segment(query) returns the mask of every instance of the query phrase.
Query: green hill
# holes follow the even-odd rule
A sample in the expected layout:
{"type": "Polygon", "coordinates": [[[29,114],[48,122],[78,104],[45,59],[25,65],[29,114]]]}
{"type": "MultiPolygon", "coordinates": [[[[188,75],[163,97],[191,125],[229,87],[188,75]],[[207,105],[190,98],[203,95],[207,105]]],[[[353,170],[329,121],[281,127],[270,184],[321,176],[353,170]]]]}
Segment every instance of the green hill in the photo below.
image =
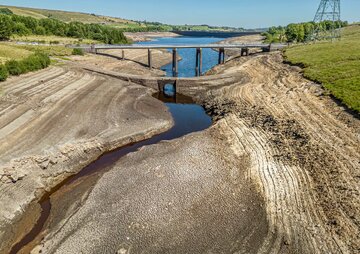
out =
{"type": "Polygon", "coordinates": [[[83,13],[77,12],[72,12],[56,10],[37,9],[33,8],[22,7],[8,6],[0,5],[0,8],[7,8],[11,10],[14,14],[22,16],[27,16],[40,19],[41,18],[52,18],[60,20],[64,22],[79,21],[77,22],[88,23],[112,24],[136,24],[136,22],[119,18],[110,17],[92,14],[83,13]]]}
{"type": "Polygon", "coordinates": [[[172,25],[164,24],[157,22],[135,21],[112,17],[78,12],[73,12],[57,10],[38,9],[36,8],[20,7],[0,5],[0,8],[7,8],[11,10],[14,14],[22,16],[27,16],[39,19],[44,18],[51,18],[59,20],[68,23],[74,21],[80,22],[88,24],[91,23],[107,25],[121,29],[125,32],[136,32],[159,31],[223,31],[246,31],[242,28],[224,27],[218,27],[206,25],[172,25]]]}

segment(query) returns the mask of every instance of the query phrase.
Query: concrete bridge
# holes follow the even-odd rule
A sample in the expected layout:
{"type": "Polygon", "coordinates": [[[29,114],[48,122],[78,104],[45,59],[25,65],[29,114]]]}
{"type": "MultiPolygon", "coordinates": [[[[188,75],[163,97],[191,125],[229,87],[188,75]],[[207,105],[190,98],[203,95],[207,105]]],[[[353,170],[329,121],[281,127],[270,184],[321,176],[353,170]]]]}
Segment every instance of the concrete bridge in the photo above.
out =
{"type": "Polygon", "coordinates": [[[225,62],[226,49],[239,49],[241,53],[241,56],[247,56],[249,53],[249,49],[254,48],[260,49],[264,52],[269,52],[273,50],[278,50],[287,46],[284,44],[268,44],[256,43],[250,44],[208,44],[186,45],[149,45],[151,44],[143,45],[102,45],[80,46],[72,46],[72,48],[79,48],[84,50],[87,52],[96,53],[100,50],[110,50],[117,49],[122,50],[122,59],[125,59],[125,50],[130,49],[148,49],[148,64],[149,68],[152,68],[152,58],[151,49],[172,49],[172,70],[175,77],[177,76],[178,72],[178,49],[196,49],[196,75],[201,77],[202,69],[202,49],[207,48],[214,49],[218,50],[219,54],[218,60],[218,64],[224,64],[225,62]]]}

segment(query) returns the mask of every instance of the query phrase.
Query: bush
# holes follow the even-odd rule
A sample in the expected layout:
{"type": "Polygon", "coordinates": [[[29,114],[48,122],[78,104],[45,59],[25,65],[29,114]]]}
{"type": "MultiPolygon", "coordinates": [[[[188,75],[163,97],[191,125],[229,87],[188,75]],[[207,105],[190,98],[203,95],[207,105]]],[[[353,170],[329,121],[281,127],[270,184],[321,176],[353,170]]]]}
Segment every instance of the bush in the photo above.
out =
{"type": "Polygon", "coordinates": [[[37,53],[33,55],[32,55],[21,61],[22,63],[25,67],[24,69],[25,71],[24,73],[31,71],[33,71],[43,69],[49,66],[50,64],[50,58],[45,54],[41,53],[37,53]]]}
{"type": "Polygon", "coordinates": [[[14,27],[12,29],[12,33],[20,36],[23,36],[31,34],[31,30],[26,27],[23,23],[16,23],[14,27]]]}
{"type": "Polygon", "coordinates": [[[4,65],[0,65],[0,81],[4,81],[8,78],[9,74],[5,66],[4,65]]]}
{"type": "Polygon", "coordinates": [[[21,61],[9,60],[11,61],[6,62],[5,66],[7,70],[10,75],[14,75],[16,76],[21,74],[25,72],[25,68],[21,61]]]}
{"type": "Polygon", "coordinates": [[[5,65],[1,65],[0,68],[0,81],[5,81],[9,74],[12,75],[18,75],[26,73],[32,71],[43,69],[49,66],[51,62],[49,56],[43,53],[38,52],[22,60],[16,61],[17,60],[12,60],[8,61],[5,65]]]}
{"type": "Polygon", "coordinates": [[[12,15],[13,13],[10,9],[6,8],[0,8],[0,14],[8,15],[12,15]]]}
{"type": "Polygon", "coordinates": [[[74,48],[72,52],[72,55],[82,55],[80,56],[84,55],[84,53],[83,49],[78,48],[74,48]]]}
{"type": "Polygon", "coordinates": [[[8,40],[10,37],[12,33],[12,29],[13,25],[11,22],[11,18],[7,15],[0,15],[0,40],[8,40]]]}

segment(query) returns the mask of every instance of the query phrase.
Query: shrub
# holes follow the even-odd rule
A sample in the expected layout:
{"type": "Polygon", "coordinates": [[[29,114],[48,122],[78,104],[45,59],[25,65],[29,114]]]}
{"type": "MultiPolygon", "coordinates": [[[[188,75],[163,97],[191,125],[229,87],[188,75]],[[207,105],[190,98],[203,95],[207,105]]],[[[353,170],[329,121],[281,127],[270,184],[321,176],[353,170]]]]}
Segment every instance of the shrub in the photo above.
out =
{"type": "Polygon", "coordinates": [[[46,31],[44,27],[40,26],[37,26],[35,29],[34,34],[39,35],[46,35],[46,31]]]}
{"type": "Polygon", "coordinates": [[[13,13],[10,9],[6,8],[0,8],[0,14],[10,15],[14,14],[13,13]]]}
{"type": "Polygon", "coordinates": [[[11,18],[7,15],[0,15],[0,40],[8,40],[10,37],[12,33],[12,27],[11,18]]]}
{"type": "Polygon", "coordinates": [[[51,62],[49,56],[43,53],[38,52],[22,60],[16,61],[17,60],[12,60],[8,61],[5,65],[1,65],[0,68],[0,81],[5,81],[9,74],[12,75],[18,75],[26,73],[32,71],[43,69],[49,66],[51,62]]]}
{"type": "Polygon", "coordinates": [[[50,59],[46,54],[40,53],[35,53],[35,54],[30,56],[23,60],[22,61],[25,67],[25,72],[33,71],[42,69],[48,67],[50,64],[50,59]]]}
{"type": "Polygon", "coordinates": [[[8,77],[9,74],[5,66],[4,65],[0,65],[0,81],[5,81],[8,77]]]}
{"type": "Polygon", "coordinates": [[[84,51],[82,49],[78,48],[74,48],[72,52],[72,55],[84,55],[84,51]]]}
{"type": "Polygon", "coordinates": [[[29,29],[22,23],[17,23],[13,26],[12,31],[13,32],[11,33],[16,34],[20,36],[28,35],[32,33],[30,29],[29,29]]]}
{"type": "Polygon", "coordinates": [[[21,74],[25,72],[25,68],[21,61],[9,60],[11,61],[6,62],[5,66],[7,70],[10,75],[14,75],[16,76],[21,74]]]}

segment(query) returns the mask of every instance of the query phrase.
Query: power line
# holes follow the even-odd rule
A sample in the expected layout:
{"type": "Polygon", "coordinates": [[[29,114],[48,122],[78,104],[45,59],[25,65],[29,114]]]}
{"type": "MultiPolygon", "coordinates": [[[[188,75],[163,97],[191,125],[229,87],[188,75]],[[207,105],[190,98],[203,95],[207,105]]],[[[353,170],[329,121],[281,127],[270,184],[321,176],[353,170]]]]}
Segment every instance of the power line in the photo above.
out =
{"type": "Polygon", "coordinates": [[[315,28],[312,36],[312,40],[336,39],[341,37],[340,31],[341,25],[341,5],[340,0],[321,0],[319,7],[314,18],[314,23],[316,23],[316,28],[315,28]]]}

